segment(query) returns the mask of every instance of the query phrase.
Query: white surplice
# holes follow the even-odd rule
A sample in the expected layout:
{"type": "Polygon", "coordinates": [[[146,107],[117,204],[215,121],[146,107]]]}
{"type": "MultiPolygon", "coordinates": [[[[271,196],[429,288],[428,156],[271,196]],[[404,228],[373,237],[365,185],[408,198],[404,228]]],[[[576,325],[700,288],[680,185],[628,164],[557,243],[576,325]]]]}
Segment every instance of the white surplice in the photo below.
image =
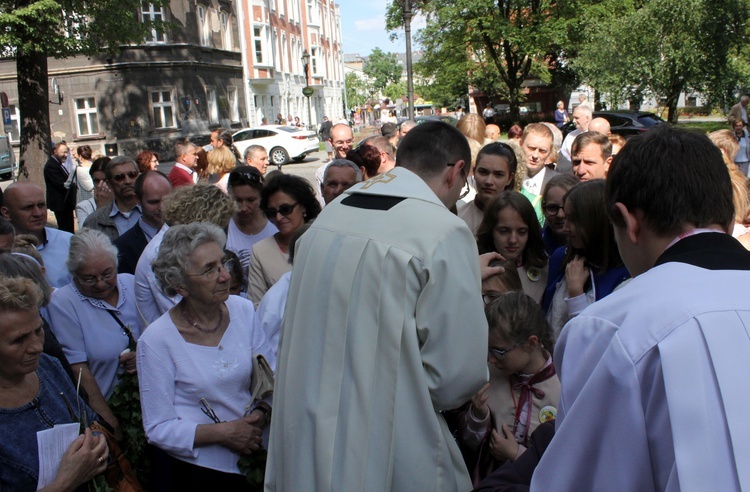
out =
{"type": "Polygon", "coordinates": [[[298,244],[281,337],[266,480],[266,491],[470,491],[471,483],[460,452],[439,412],[461,406],[487,382],[487,326],[482,307],[477,249],[472,234],[464,222],[449,212],[423,180],[405,168],[397,168],[352,188],[326,207],[298,244]],[[364,199],[383,206],[378,210],[350,200],[364,199]]]}

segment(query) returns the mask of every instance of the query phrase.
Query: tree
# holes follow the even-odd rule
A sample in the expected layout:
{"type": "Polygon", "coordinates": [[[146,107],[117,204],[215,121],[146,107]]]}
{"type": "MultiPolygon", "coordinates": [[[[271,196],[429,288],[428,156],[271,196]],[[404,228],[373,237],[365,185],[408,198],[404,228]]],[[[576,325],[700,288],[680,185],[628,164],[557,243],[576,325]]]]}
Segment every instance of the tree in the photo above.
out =
{"type": "Polygon", "coordinates": [[[396,55],[392,53],[385,53],[379,48],[375,48],[368,57],[363,67],[363,73],[372,80],[372,85],[376,92],[382,91],[390,84],[398,82],[400,80],[403,68],[398,62],[396,55]]]}
{"type": "Polygon", "coordinates": [[[383,91],[383,94],[392,101],[398,100],[405,96],[407,92],[406,82],[401,81],[389,84],[383,91]]]}
{"type": "Polygon", "coordinates": [[[686,91],[702,91],[719,101],[728,92],[727,85],[736,88],[741,71],[732,71],[732,49],[743,45],[747,20],[747,0],[646,0],[638,1],[608,0],[588,11],[586,15],[598,22],[588,22],[587,40],[582,44],[579,55],[572,62],[587,82],[599,91],[606,93],[616,103],[625,99],[639,99],[644,95],[651,95],[666,102],[669,122],[676,123],[678,118],[677,105],[680,95],[686,91]]]}
{"type": "MultiPolygon", "coordinates": [[[[103,52],[114,53],[123,45],[144,40],[155,29],[162,31],[167,27],[165,23],[158,21],[140,21],[138,14],[142,6],[141,0],[98,0],[94,1],[74,0],[0,0],[0,43],[4,48],[4,56],[15,56],[21,121],[19,176],[42,184],[42,168],[48,157],[51,138],[48,103],[49,99],[47,57],[63,58],[79,55],[92,55],[103,52]]],[[[153,0],[152,4],[157,8],[170,5],[168,0],[153,0]]]]}
{"type": "Polygon", "coordinates": [[[354,73],[352,72],[346,74],[345,81],[347,101],[349,108],[357,108],[365,104],[368,100],[369,91],[366,82],[354,73]]]}
{"type": "MultiPolygon", "coordinates": [[[[520,101],[524,98],[523,83],[531,76],[550,81],[550,54],[553,60],[561,56],[559,47],[565,44],[563,40],[567,31],[567,22],[577,14],[571,6],[580,2],[572,0],[433,0],[420,6],[421,11],[426,17],[426,26],[420,33],[418,38],[424,48],[423,67],[433,67],[435,80],[445,77],[447,70],[446,63],[452,68],[465,67],[470,83],[476,86],[491,98],[501,97],[509,99],[512,118],[519,118],[520,101]]],[[[394,1],[388,15],[388,27],[392,29],[401,25],[400,5],[394,1]]]]}

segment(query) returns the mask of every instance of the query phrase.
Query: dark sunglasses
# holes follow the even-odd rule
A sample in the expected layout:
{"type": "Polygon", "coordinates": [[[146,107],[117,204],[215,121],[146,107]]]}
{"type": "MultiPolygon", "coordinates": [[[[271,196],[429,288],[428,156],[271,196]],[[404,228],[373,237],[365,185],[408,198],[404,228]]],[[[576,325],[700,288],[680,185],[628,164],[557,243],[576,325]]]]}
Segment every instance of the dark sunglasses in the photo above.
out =
{"type": "Polygon", "coordinates": [[[138,177],[139,173],[140,172],[134,171],[128,171],[130,172],[118,174],[111,177],[112,180],[119,183],[120,182],[124,181],[124,180],[126,176],[131,179],[134,179],[138,177]]]}
{"type": "Polygon", "coordinates": [[[254,183],[263,184],[263,177],[259,174],[248,172],[232,171],[229,176],[228,183],[230,186],[239,185],[249,185],[250,183],[254,183]]]}
{"type": "Polygon", "coordinates": [[[290,215],[298,204],[294,203],[292,204],[285,204],[281,205],[278,209],[272,208],[268,208],[263,211],[264,215],[269,219],[274,219],[278,213],[282,215],[282,216],[286,216],[290,215]]]}

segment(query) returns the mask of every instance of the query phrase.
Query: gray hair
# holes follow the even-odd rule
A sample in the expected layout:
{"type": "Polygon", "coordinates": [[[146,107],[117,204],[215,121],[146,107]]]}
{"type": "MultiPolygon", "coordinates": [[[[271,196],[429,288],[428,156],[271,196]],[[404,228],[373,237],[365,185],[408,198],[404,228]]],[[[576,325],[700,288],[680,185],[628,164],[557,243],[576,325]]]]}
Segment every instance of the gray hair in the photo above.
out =
{"type": "Polygon", "coordinates": [[[104,169],[105,176],[108,180],[112,178],[112,169],[117,166],[130,163],[133,167],[136,172],[140,173],[139,167],[135,161],[129,157],[125,156],[116,156],[109,161],[106,165],[104,169]]]}
{"type": "Polygon", "coordinates": [[[17,278],[21,277],[30,279],[39,287],[42,293],[42,306],[49,304],[53,289],[49,284],[40,266],[35,259],[25,254],[13,253],[4,253],[0,255],[0,273],[7,278],[17,278]]]}
{"type": "Polygon", "coordinates": [[[329,163],[325,170],[323,182],[325,182],[328,176],[329,169],[334,168],[344,168],[349,167],[355,171],[358,183],[363,179],[361,170],[355,163],[349,160],[345,159],[335,159],[329,163]]]}
{"type": "Polygon", "coordinates": [[[173,226],[165,233],[157,257],[152,263],[152,269],[165,294],[171,297],[177,295],[177,289],[185,284],[188,265],[188,256],[201,246],[208,243],[217,243],[223,251],[226,241],[226,235],[223,230],[213,223],[205,222],[195,222],[193,223],[173,226]]]}
{"type": "Polygon", "coordinates": [[[73,274],[90,259],[91,256],[96,253],[103,253],[110,256],[116,268],[118,263],[118,251],[105,234],[98,230],[88,228],[84,228],[76,234],[71,237],[68,258],[66,265],[69,272],[73,274]]]}
{"type": "Polygon", "coordinates": [[[251,156],[257,152],[261,151],[266,152],[265,148],[263,146],[259,145],[252,145],[248,147],[247,147],[244,153],[244,159],[246,160],[251,156]]]}

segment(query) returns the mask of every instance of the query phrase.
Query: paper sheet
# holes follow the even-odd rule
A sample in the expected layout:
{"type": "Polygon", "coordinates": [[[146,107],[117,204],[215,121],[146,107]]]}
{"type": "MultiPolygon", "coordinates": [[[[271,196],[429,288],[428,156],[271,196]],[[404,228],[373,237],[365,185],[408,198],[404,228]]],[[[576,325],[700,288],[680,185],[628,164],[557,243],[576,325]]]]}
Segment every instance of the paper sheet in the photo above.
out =
{"type": "Polygon", "coordinates": [[[39,469],[38,490],[52,483],[56,477],[61,460],[64,454],[79,434],[80,427],[79,423],[57,424],[53,428],[37,432],[39,469]]]}

